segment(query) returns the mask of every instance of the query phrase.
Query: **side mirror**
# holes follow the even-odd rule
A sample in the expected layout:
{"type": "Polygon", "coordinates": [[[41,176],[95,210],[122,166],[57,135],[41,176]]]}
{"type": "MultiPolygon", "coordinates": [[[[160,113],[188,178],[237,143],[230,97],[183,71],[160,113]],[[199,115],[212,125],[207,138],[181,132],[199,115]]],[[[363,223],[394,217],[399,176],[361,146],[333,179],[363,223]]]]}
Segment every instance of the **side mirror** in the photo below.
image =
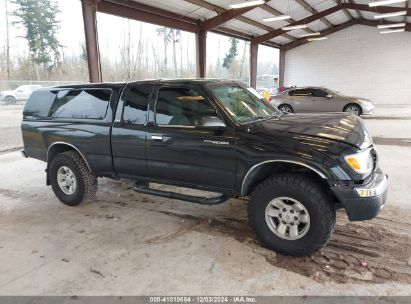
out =
{"type": "Polygon", "coordinates": [[[196,126],[196,127],[200,129],[215,130],[215,131],[219,130],[223,130],[226,128],[226,124],[219,118],[214,116],[205,116],[207,117],[203,117],[197,121],[196,126]]]}
{"type": "Polygon", "coordinates": [[[327,93],[326,98],[333,98],[333,95],[332,94],[328,94],[327,93]]]}

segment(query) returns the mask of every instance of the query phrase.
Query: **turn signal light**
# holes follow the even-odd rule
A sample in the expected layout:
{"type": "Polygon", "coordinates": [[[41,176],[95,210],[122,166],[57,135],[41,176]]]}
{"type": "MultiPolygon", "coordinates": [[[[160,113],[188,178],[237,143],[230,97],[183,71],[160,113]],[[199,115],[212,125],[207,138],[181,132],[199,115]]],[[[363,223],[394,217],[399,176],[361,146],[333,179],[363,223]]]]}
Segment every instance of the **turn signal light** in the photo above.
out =
{"type": "Polygon", "coordinates": [[[361,170],[361,167],[357,159],[353,157],[347,157],[346,160],[349,165],[356,170],[361,170]]]}

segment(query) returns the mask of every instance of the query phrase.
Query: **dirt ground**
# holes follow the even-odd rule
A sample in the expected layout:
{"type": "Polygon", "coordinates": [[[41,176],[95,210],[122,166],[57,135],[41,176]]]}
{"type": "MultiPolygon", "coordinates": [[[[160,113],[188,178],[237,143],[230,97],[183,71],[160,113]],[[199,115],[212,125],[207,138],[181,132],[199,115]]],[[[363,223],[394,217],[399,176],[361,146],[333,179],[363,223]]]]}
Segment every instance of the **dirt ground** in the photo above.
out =
{"type": "MultiPolygon", "coordinates": [[[[411,295],[411,213],[409,181],[411,177],[410,146],[397,143],[399,138],[411,141],[410,133],[396,136],[397,120],[371,119],[364,120],[378,135],[377,147],[380,157],[380,165],[389,176],[390,186],[389,200],[383,212],[374,220],[363,222],[349,222],[343,212],[338,211],[336,230],[330,243],[318,253],[306,258],[286,257],[265,249],[258,243],[248,225],[246,210],[247,199],[233,199],[223,204],[211,207],[134,193],[130,182],[100,179],[98,195],[95,201],[73,208],[59,203],[49,187],[45,186],[44,163],[31,159],[23,159],[18,152],[1,153],[0,161],[0,295],[211,295],[243,294],[259,295],[411,295]]],[[[399,121],[407,121],[404,116],[399,121]]]]}

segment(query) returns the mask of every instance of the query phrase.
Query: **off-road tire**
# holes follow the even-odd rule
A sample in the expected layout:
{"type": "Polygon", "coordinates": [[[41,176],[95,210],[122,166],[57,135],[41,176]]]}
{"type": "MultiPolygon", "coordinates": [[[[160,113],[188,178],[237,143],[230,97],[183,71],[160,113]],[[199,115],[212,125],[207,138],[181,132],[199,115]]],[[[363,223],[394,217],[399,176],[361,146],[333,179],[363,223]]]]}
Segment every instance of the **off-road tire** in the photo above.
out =
{"type": "Polygon", "coordinates": [[[324,189],[317,183],[302,175],[289,173],[277,175],[266,179],[259,184],[253,191],[250,197],[248,209],[249,222],[255,233],[258,240],[266,247],[279,253],[294,256],[306,256],[314,253],[327,244],[334,230],[336,218],[335,208],[332,200],[324,189]],[[265,218],[265,210],[269,202],[273,199],[278,197],[289,197],[298,200],[307,210],[310,216],[310,226],[308,232],[299,239],[293,240],[287,240],[279,237],[270,230],[265,218]]]}
{"type": "Polygon", "coordinates": [[[95,196],[97,189],[97,178],[88,168],[82,157],[75,151],[68,151],[57,154],[51,161],[49,167],[49,176],[51,185],[54,192],[58,199],[63,203],[69,206],[76,206],[83,202],[92,200],[95,196]],[[57,171],[61,166],[65,166],[73,171],[77,181],[77,188],[72,195],[65,194],[61,189],[57,181],[57,171]]]}
{"type": "Polygon", "coordinates": [[[283,112],[290,113],[294,113],[294,110],[291,105],[287,104],[280,104],[282,105],[278,106],[278,109],[283,112]]]}

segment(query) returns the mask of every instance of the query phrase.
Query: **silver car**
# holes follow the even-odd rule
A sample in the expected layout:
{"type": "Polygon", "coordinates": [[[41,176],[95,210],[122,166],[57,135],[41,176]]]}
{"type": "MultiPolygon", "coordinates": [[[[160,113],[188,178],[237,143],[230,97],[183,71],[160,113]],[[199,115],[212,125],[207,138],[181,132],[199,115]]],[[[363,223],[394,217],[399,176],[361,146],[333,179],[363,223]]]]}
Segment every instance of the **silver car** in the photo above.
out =
{"type": "Polygon", "coordinates": [[[374,105],[370,100],[362,98],[354,97],[344,96],[325,88],[317,87],[301,87],[295,88],[295,87],[286,90],[275,96],[272,96],[272,104],[282,111],[299,113],[306,112],[351,112],[360,115],[373,114],[374,105]]]}

